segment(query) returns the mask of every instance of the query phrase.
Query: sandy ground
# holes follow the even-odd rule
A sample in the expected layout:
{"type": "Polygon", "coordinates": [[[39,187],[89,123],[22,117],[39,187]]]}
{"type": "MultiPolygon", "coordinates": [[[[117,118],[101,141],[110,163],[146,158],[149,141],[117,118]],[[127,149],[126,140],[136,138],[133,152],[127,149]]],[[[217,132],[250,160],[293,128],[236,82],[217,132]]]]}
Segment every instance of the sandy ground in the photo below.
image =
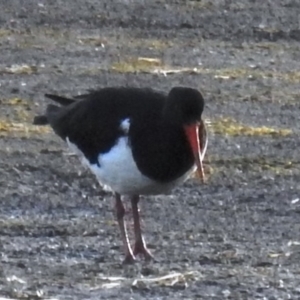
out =
{"type": "Polygon", "coordinates": [[[299,1],[286,0],[260,1],[207,1],[140,1],[130,0],[116,1],[0,0],[0,7],[0,245],[0,296],[15,299],[300,299],[300,241],[299,160],[300,56],[299,1]],[[156,261],[147,265],[143,260],[133,266],[122,267],[122,251],[118,228],[114,218],[112,195],[101,190],[92,175],[81,167],[62,142],[47,128],[36,128],[31,125],[33,115],[42,112],[48,102],[42,96],[47,92],[75,95],[93,88],[115,85],[148,86],[167,91],[174,85],[185,85],[200,88],[206,99],[205,118],[209,124],[210,142],[205,166],[210,178],[204,186],[195,179],[178,188],[169,196],[145,197],[141,203],[145,234],[156,261]]]}

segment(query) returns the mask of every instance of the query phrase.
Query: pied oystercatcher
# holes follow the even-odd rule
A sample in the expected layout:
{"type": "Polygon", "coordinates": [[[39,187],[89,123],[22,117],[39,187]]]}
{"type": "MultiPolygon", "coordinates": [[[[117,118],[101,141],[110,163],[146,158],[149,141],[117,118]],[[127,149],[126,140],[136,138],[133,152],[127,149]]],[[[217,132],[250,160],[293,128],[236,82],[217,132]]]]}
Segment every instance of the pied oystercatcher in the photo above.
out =
{"type": "Polygon", "coordinates": [[[44,115],[35,117],[33,123],[37,125],[50,125],[56,134],[61,137],[80,158],[83,164],[89,167],[103,187],[114,192],[116,201],[116,214],[125,250],[125,263],[134,262],[137,254],[142,254],[147,261],[153,257],[147,248],[141,232],[138,205],[140,195],[168,194],[177,184],[184,183],[197,168],[200,176],[204,180],[204,174],[202,162],[207,148],[207,132],[201,116],[204,108],[204,101],[200,92],[195,89],[183,87],[175,87],[167,94],[150,89],[119,87],[105,88],[75,97],[71,99],[55,95],[46,94],[45,97],[49,98],[62,106],[49,104],[44,115]],[[125,210],[121,200],[121,195],[130,195],[134,222],[135,244],[133,250],[130,245],[124,220],[125,210]]]}

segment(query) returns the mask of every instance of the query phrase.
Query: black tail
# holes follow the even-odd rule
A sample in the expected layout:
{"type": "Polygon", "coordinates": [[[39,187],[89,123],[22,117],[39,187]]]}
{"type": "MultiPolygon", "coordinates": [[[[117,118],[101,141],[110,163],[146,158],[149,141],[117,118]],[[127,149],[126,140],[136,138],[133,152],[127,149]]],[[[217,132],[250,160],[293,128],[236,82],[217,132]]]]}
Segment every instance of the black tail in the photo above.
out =
{"type": "Polygon", "coordinates": [[[47,106],[46,113],[45,115],[38,116],[34,117],[33,124],[36,125],[45,125],[52,124],[52,123],[57,117],[61,109],[60,107],[51,104],[47,106]]]}
{"type": "MultiPolygon", "coordinates": [[[[52,122],[53,119],[55,119],[57,114],[60,110],[60,108],[58,106],[52,105],[51,104],[47,106],[46,114],[44,115],[34,117],[33,124],[36,125],[47,125],[52,122]]],[[[45,97],[50,99],[63,106],[66,106],[75,102],[75,100],[56,95],[50,94],[45,94],[45,97]]]]}
{"type": "Polygon", "coordinates": [[[43,115],[39,116],[35,116],[33,121],[33,125],[48,125],[49,123],[47,117],[43,115]]]}
{"type": "Polygon", "coordinates": [[[75,102],[75,100],[71,99],[56,95],[50,94],[45,94],[45,97],[50,99],[63,106],[66,106],[75,102]]]}

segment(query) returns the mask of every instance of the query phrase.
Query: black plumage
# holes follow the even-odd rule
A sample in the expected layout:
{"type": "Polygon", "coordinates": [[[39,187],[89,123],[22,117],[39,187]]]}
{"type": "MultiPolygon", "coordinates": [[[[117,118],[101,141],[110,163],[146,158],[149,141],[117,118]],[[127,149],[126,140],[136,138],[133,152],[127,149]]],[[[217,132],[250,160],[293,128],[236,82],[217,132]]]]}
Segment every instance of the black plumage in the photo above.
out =
{"type": "Polygon", "coordinates": [[[200,93],[194,89],[177,87],[172,89],[169,94],[160,93],[151,89],[127,88],[106,88],[84,95],[80,100],[70,99],[59,96],[46,94],[45,96],[64,106],[48,105],[45,116],[37,116],[33,124],[45,125],[46,119],[57,135],[65,141],[66,137],[79,148],[91,164],[98,164],[98,153],[107,153],[120,137],[126,134],[120,127],[121,120],[130,119],[129,140],[134,158],[138,167],[143,174],[154,180],[161,182],[169,182],[181,176],[194,165],[194,157],[183,130],[182,124],[188,124],[195,121],[200,121],[204,105],[204,101],[200,93]]]}
{"type": "Polygon", "coordinates": [[[149,89],[131,88],[119,87],[121,88],[105,88],[72,98],[67,98],[55,95],[44,95],[61,106],[50,104],[47,108],[45,114],[34,118],[34,125],[50,125],[56,134],[64,140],[78,148],[88,162],[91,169],[96,175],[98,180],[105,185],[110,185],[111,189],[115,192],[117,217],[126,254],[124,262],[129,263],[135,261],[136,254],[143,254],[147,260],[152,258],[141,233],[138,207],[139,193],[154,194],[168,191],[177,184],[185,181],[197,165],[200,176],[204,176],[202,162],[206,150],[207,140],[205,127],[201,117],[204,107],[204,101],[200,92],[192,88],[178,87],[172,88],[168,94],[149,89]],[[129,243],[124,218],[125,210],[120,196],[125,193],[131,196],[132,210],[134,222],[135,244],[133,251],[129,243]],[[106,165],[101,166],[104,158],[106,165]],[[123,170],[125,164],[128,169],[123,170]]]}

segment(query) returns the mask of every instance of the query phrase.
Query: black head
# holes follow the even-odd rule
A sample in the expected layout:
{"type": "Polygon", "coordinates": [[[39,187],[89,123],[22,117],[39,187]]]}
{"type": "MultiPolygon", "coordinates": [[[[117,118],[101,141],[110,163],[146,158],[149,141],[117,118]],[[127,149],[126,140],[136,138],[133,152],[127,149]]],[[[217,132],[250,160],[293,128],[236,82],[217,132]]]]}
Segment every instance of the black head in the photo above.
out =
{"type": "Polygon", "coordinates": [[[201,94],[198,90],[192,88],[174,87],[169,93],[164,109],[164,121],[176,126],[182,127],[194,156],[200,178],[204,179],[203,161],[206,150],[207,142],[207,137],[205,125],[201,118],[204,107],[204,100],[201,94]]]}
{"type": "Polygon", "coordinates": [[[201,122],[201,117],[204,107],[204,100],[201,94],[198,90],[192,88],[182,87],[175,87],[170,90],[166,103],[164,110],[164,117],[167,121],[181,125],[188,125],[197,122],[201,122]]]}

